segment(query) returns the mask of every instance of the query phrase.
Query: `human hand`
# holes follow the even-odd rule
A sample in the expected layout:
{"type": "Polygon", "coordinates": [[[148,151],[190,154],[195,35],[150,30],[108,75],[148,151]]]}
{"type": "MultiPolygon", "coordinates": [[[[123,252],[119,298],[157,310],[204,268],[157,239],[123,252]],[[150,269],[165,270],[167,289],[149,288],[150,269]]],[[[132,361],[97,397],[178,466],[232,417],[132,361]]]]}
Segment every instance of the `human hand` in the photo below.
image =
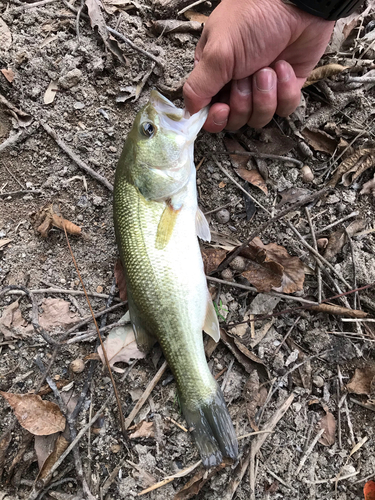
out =
{"type": "Polygon", "coordinates": [[[216,102],[211,107],[204,128],[210,132],[218,132],[224,129],[236,130],[246,124],[254,128],[261,128],[270,121],[275,113],[281,116],[287,116],[295,110],[300,101],[300,91],[306,79],[319,60],[329,41],[335,23],[306,13],[291,4],[285,4],[280,0],[222,0],[207,20],[195,53],[195,67],[186,82],[183,89],[186,108],[192,114],[209,104],[212,98],[217,96],[216,102]]]}

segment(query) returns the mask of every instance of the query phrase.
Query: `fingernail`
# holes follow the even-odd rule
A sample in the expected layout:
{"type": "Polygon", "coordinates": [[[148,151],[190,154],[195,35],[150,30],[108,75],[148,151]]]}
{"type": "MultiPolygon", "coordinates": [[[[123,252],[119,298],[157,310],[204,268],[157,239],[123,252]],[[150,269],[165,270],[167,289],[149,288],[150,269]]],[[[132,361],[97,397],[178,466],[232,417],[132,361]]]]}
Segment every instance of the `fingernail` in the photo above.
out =
{"type": "Polygon", "coordinates": [[[278,82],[284,83],[289,81],[292,76],[293,72],[293,71],[289,64],[284,61],[279,61],[275,67],[277,74],[278,78],[278,82]]]}
{"type": "Polygon", "coordinates": [[[196,67],[198,65],[199,61],[197,58],[194,60],[194,67],[196,67]]]}
{"type": "Polygon", "coordinates": [[[213,122],[214,120],[215,125],[222,126],[226,124],[228,120],[228,111],[225,109],[217,111],[213,117],[213,122]]]}
{"type": "Polygon", "coordinates": [[[273,89],[276,83],[276,79],[274,71],[270,69],[264,69],[259,71],[259,72],[255,74],[255,82],[256,86],[259,91],[269,91],[273,89]]]}
{"type": "Polygon", "coordinates": [[[249,77],[243,79],[237,80],[236,85],[237,83],[237,88],[238,92],[244,95],[248,95],[251,94],[251,82],[249,77]]]}

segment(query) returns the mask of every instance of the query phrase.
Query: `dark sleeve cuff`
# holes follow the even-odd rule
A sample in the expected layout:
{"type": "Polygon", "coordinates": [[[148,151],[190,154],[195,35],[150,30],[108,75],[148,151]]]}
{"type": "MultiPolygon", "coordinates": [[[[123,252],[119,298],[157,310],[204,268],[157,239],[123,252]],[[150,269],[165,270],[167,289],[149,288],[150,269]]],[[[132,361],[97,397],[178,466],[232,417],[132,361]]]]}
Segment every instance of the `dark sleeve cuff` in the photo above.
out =
{"type": "Polygon", "coordinates": [[[364,0],[292,0],[290,1],[286,0],[285,3],[289,3],[309,13],[328,20],[334,21],[347,16],[360,7],[364,0]]]}

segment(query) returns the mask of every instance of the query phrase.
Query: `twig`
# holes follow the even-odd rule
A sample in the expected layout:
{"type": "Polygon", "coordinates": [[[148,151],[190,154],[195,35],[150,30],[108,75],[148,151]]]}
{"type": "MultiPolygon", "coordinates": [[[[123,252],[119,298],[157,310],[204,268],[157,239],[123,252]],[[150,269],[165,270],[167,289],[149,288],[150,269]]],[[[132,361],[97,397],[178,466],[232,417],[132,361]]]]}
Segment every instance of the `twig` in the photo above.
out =
{"type": "Polygon", "coordinates": [[[287,483],[279,476],[272,471],[269,467],[265,466],[265,468],[269,474],[273,477],[284,486],[288,489],[294,489],[292,486],[287,483]]]}
{"type": "Polygon", "coordinates": [[[342,318],[341,321],[346,322],[369,322],[374,323],[375,321],[375,319],[371,318],[366,318],[360,319],[362,318],[354,319],[346,318],[342,318]]]}
{"type": "Polygon", "coordinates": [[[17,7],[10,9],[9,13],[21,12],[25,10],[31,9],[36,7],[40,7],[44,5],[56,2],[58,0],[42,0],[40,1],[27,4],[17,7]]]}
{"type": "Polygon", "coordinates": [[[25,186],[21,183],[9,168],[4,164],[5,165],[3,165],[9,174],[16,182],[21,188],[23,190],[25,190],[25,186]]]}
{"type": "Polygon", "coordinates": [[[231,500],[235,494],[237,489],[241,482],[249,466],[251,453],[249,451],[246,456],[246,457],[236,468],[234,472],[235,476],[234,477],[227,487],[221,500],[231,500]]]}
{"type": "Polygon", "coordinates": [[[116,385],[110,365],[108,359],[106,351],[92,307],[84,284],[75,259],[69,240],[67,233],[65,222],[64,221],[63,227],[67,243],[77,274],[86,297],[86,298],[98,335],[105,361],[112,384],[118,408],[120,423],[122,432],[125,439],[128,439],[125,424],[122,408],[116,385]]]}
{"type": "Polygon", "coordinates": [[[321,429],[317,434],[307,449],[302,457],[298,466],[295,474],[298,475],[300,472],[306,461],[308,457],[311,453],[319,440],[325,431],[325,429],[321,429]]]}
{"type": "MultiPolygon", "coordinates": [[[[13,146],[19,142],[24,140],[27,138],[36,131],[38,127],[34,128],[30,127],[29,129],[23,130],[12,136],[7,139],[0,144],[0,152],[8,148],[13,146]]],[[[27,4],[30,5],[32,4],[27,4]]]]}
{"type": "Polygon", "coordinates": [[[359,215],[359,212],[355,211],[348,215],[328,225],[322,229],[316,232],[316,236],[320,236],[327,232],[328,230],[345,221],[358,215],[359,215]]]}
{"type": "Polygon", "coordinates": [[[248,156],[263,159],[270,159],[282,161],[286,162],[290,162],[302,167],[304,163],[294,158],[290,157],[286,157],[277,155],[263,153],[243,151],[235,151],[217,152],[215,151],[214,155],[224,155],[226,156],[231,155],[248,156]]]}
{"type": "MultiPolygon", "coordinates": [[[[97,330],[89,330],[91,331],[83,332],[78,332],[77,335],[72,338],[68,340],[66,340],[62,343],[68,344],[71,344],[79,342],[85,340],[94,336],[97,335],[97,330]]],[[[124,321],[120,321],[118,322],[117,322],[101,328],[99,330],[101,334],[105,333],[117,327],[123,326],[129,322],[124,321]]]]}
{"type": "Polygon", "coordinates": [[[170,417],[165,417],[165,421],[166,420],[172,423],[182,430],[183,431],[187,433],[188,431],[188,429],[187,429],[172,418],[170,417]]]}
{"type": "Polygon", "coordinates": [[[325,188],[317,192],[292,205],[288,208],[280,212],[275,216],[268,220],[256,229],[251,233],[247,240],[234,250],[232,254],[229,256],[220,264],[215,272],[219,273],[225,269],[234,258],[238,256],[241,252],[255,237],[260,235],[263,231],[275,222],[280,219],[281,219],[291,212],[296,210],[301,207],[319,198],[330,191],[332,188],[325,188]]]}
{"type": "MultiPolygon", "coordinates": [[[[344,228],[349,244],[351,252],[352,263],[353,273],[353,284],[354,288],[357,288],[357,281],[356,268],[354,250],[352,239],[349,233],[346,228],[344,228]]],[[[354,309],[357,309],[357,302],[358,292],[354,292],[354,301],[353,305],[354,309]]]]}
{"type": "Polygon", "coordinates": [[[206,1],[207,0],[198,0],[193,3],[180,10],[177,14],[178,16],[182,14],[188,10],[192,9],[192,8],[197,6],[206,1]]]}
{"type": "Polygon", "coordinates": [[[225,388],[227,383],[229,379],[230,373],[231,373],[234,362],[235,359],[233,357],[229,364],[226,374],[222,383],[221,388],[222,392],[224,393],[225,388]]]}
{"type": "MultiPolygon", "coordinates": [[[[313,240],[313,246],[316,251],[318,251],[316,236],[315,234],[313,225],[308,207],[305,207],[305,211],[308,221],[312,238],[313,240]]],[[[322,282],[320,266],[316,265],[317,278],[318,284],[318,302],[321,303],[322,299],[322,282]]]]}
{"type": "MultiPolygon", "coordinates": [[[[70,335],[83,326],[91,322],[92,320],[92,315],[89,316],[85,318],[66,332],[66,336],[70,335]]],[[[116,304],[102,311],[98,312],[95,313],[95,317],[98,318],[104,315],[117,309],[126,304],[121,302],[122,303],[116,304]]],[[[90,295],[89,292],[88,295],[90,295]]]]}
{"type": "MultiPolygon", "coordinates": [[[[47,288],[43,289],[33,289],[29,291],[33,294],[39,294],[50,293],[52,294],[57,293],[73,295],[85,295],[85,293],[81,290],[62,289],[58,288],[47,288]]],[[[110,296],[108,294],[104,294],[95,292],[87,292],[88,297],[89,296],[93,296],[93,297],[106,299],[110,296]]],[[[123,305],[125,304],[121,301],[121,304],[118,304],[118,306],[123,305]]],[[[120,302],[120,299],[116,299],[114,300],[119,300],[120,302]]],[[[23,293],[18,293],[19,295],[23,293]]]]}
{"type": "Polygon", "coordinates": [[[60,147],[77,165],[80,168],[86,172],[92,177],[100,182],[112,192],[113,192],[113,185],[105,178],[90,167],[82,160],[75,153],[63,140],[59,138],[56,132],[45,122],[41,121],[40,124],[44,129],[55,141],[60,147]]]}
{"type": "Polygon", "coordinates": [[[287,339],[292,332],[294,328],[297,324],[301,318],[301,316],[297,316],[297,317],[293,324],[288,331],[284,337],[282,341],[277,347],[273,355],[274,356],[276,356],[287,339]]]}
{"type": "MultiPolygon", "coordinates": [[[[0,197],[4,197],[21,195],[28,194],[43,194],[43,191],[39,190],[18,190],[20,191],[4,192],[0,192],[0,197]]],[[[1,148],[1,144],[0,146],[1,148]]]]}
{"type": "MultiPolygon", "coordinates": [[[[210,276],[206,276],[206,279],[213,282],[230,286],[237,288],[243,289],[254,293],[258,293],[257,288],[239,284],[241,283],[232,282],[224,280],[210,276]]],[[[302,303],[309,305],[318,305],[318,303],[305,299],[291,295],[288,295],[277,292],[268,292],[264,294],[266,295],[280,297],[286,300],[296,301],[302,303]]],[[[257,318],[254,319],[257,320],[257,318]]]]}
{"type": "Polygon", "coordinates": [[[144,392],[129,415],[125,420],[125,428],[128,429],[128,428],[150,395],[152,391],[166,370],[168,366],[166,360],[164,362],[156,374],[146,388],[144,392]]]}
{"type": "Polygon", "coordinates": [[[353,428],[353,426],[351,422],[349,408],[347,403],[347,399],[345,397],[344,403],[344,407],[347,418],[348,425],[350,436],[352,443],[353,447],[356,443],[353,428]]]}
{"type": "Polygon", "coordinates": [[[157,58],[157,57],[143,49],[139,47],[135,44],[129,39],[119,32],[115,30],[108,26],[106,26],[107,30],[112,34],[121,40],[126,43],[132,48],[147,57],[152,60],[156,63],[163,68],[164,68],[164,63],[157,58]]]}
{"type": "Polygon", "coordinates": [[[356,471],[356,472],[348,474],[349,475],[341,476],[340,478],[336,479],[336,477],[328,479],[318,480],[313,482],[309,480],[308,480],[303,481],[307,484],[313,484],[317,485],[320,484],[335,483],[337,479],[337,481],[339,481],[343,480],[348,479],[355,476],[359,474],[359,471],[356,471]]]}

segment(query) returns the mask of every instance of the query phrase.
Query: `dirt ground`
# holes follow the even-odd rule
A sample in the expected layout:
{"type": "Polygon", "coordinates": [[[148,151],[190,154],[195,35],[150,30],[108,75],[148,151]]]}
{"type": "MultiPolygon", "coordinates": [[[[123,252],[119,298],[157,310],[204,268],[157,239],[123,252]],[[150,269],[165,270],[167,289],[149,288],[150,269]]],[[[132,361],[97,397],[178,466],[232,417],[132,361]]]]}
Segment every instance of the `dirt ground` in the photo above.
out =
{"type": "MultiPolygon", "coordinates": [[[[133,499],[145,488],[196,463],[200,458],[191,437],[175,423],[186,425],[179,409],[175,385],[167,368],[133,423],[148,422],[152,431],[126,441],[121,433],[116,402],[108,397],[113,389],[107,370],[95,358],[96,336],[59,345],[48,342],[31,327],[31,302],[23,291],[33,291],[40,319],[54,342],[60,342],[65,332],[90,314],[63,232],[54,226],[44,239],[36,229],[35,213],[51,203],[65,218],[81,227],[83,235],[70,235],[70,242],[94,312],[104,311],[113,285],[117,255],[112,218],[112,194],[108,188],[84,170],[63,150],[64,146],[111,184],[125,138],[137,114],[155,87],[181,107],[181,83],[191,69],[198,33],[153,33],[154,20],[181,19],[176,12],[187,3],[174,1],[171,9],[161,7],[162,2],[140,1],[106,2],[105,22],[149,54],[147,57],[121,40],[114,50],[125,58],[122,64],[90,24],[84,7],[77,27],[78,1],[51,0],[43,5],[0,1],[0,70],[0,140],[0,287],[15,286],[1,297],[0,312],[19,299],[18,327],[0,328],[0,391],[22,394],[41,390],[43,365],[59,388],[69,383],[61,393],[73,409],[86,383],[88,390],[73,426],[78,433],[104,404],[100,417],[79,440],[75,455],[70,453],[51,478],[34,496],[44,442],[21,428],[5,398],[0,398],[0,500],[36,498],[71,500],[80,498],[133,499]],[[84,371],[72,373],[71,361],[85,359],[84,371]],[[46,299],[57,299],[58,310],[48,314],[46,299]],[[47,132],[50,126],[63,146],[47,132]],[[82,477],[88,490],[82,493],[82,477]]],[[[332,499],[362,499],[365,482],[375,478],[375,382],[374,341],[375,293],[372,287],[330,301],[338,308],[354,309],[369,313],[364,322],[343,321],[337,310],[325,312],[302,309],[305,300],[318,302],[317,260],[303,242],[314,244],[305,208],[293,204],[329,185],[338,168],[350,163],[354,170],[347,182],[331,183],[331,190],[308,205],[318,244],[324,246],[333,234],[332,255],[321,264],[322,299],[375,283],[374,194],[361,194],[364,185],[374,177],[375,153],[374,36],[375,10],[367,9],[365,17],[353,17],[350,31],[347,24],[340,25],[320,65],[339,64],[350,69],[305,88],[303,105],[288,119],[275,118],[262,132],[245,128],[230,137],[254,155],[247,168],[259,170],[267,184],[268,195],[236,174],[234,168],[243,157],[231,159],[222,153],[226,151],[224,134],[199,133],[195,151],[198,183],[199,205],[207,215],[213,235],[212,243],[201,248],[232,251],[272,216],[289,207],[289,213],[257,234],[265,245],[275,243],[303,261],[304,284],[294,291],[275,295],[245,289],[256,285],[241,274],[244,269],[229,267],[218,273],[216,260],[211,277],[234,284],[209,282],[225,337],[209,354],[208,364],[222,387],[238,437],[263,429],[270,433],[241,438],[239,462],[208,473],[198,468],[143,496],[147,499],[332,499]],[[366,378],[365,382],[346,388],[356,370],[366,378]],[[257,206],[225,174],[222,167],[262,206],[257,206]],[[197,489],[178,493],[193,476],[197,489]],[[269,316],[250,325],[250,315],[269,316]],[[367,81],[355,81],[370,71],[367,81]],[[339,39],[345,27],[348,39],[339,39]],[[277,412],[284,403],[286,412],[277,412]],[[314,441],[321,429],[325,432],[314,441]]],[[[126,418],[164,361],[158,346],[150,355],[131,364],[119,363],[125,374],[113,372],[126,418]]],[[[118,322],[128,309],[122,304],[106,316],[107,325],[118,322]]],[[[208,16],[217,3],[206,2],[195,9],[208,16]]],[[[93,329],[92,322],[69,335],[70,339],[93,329]]],[[[51,391],[42,398],[59,404],[51,391]]],[[[117,288],[111,303],[119,304],[117,288]]]]}

